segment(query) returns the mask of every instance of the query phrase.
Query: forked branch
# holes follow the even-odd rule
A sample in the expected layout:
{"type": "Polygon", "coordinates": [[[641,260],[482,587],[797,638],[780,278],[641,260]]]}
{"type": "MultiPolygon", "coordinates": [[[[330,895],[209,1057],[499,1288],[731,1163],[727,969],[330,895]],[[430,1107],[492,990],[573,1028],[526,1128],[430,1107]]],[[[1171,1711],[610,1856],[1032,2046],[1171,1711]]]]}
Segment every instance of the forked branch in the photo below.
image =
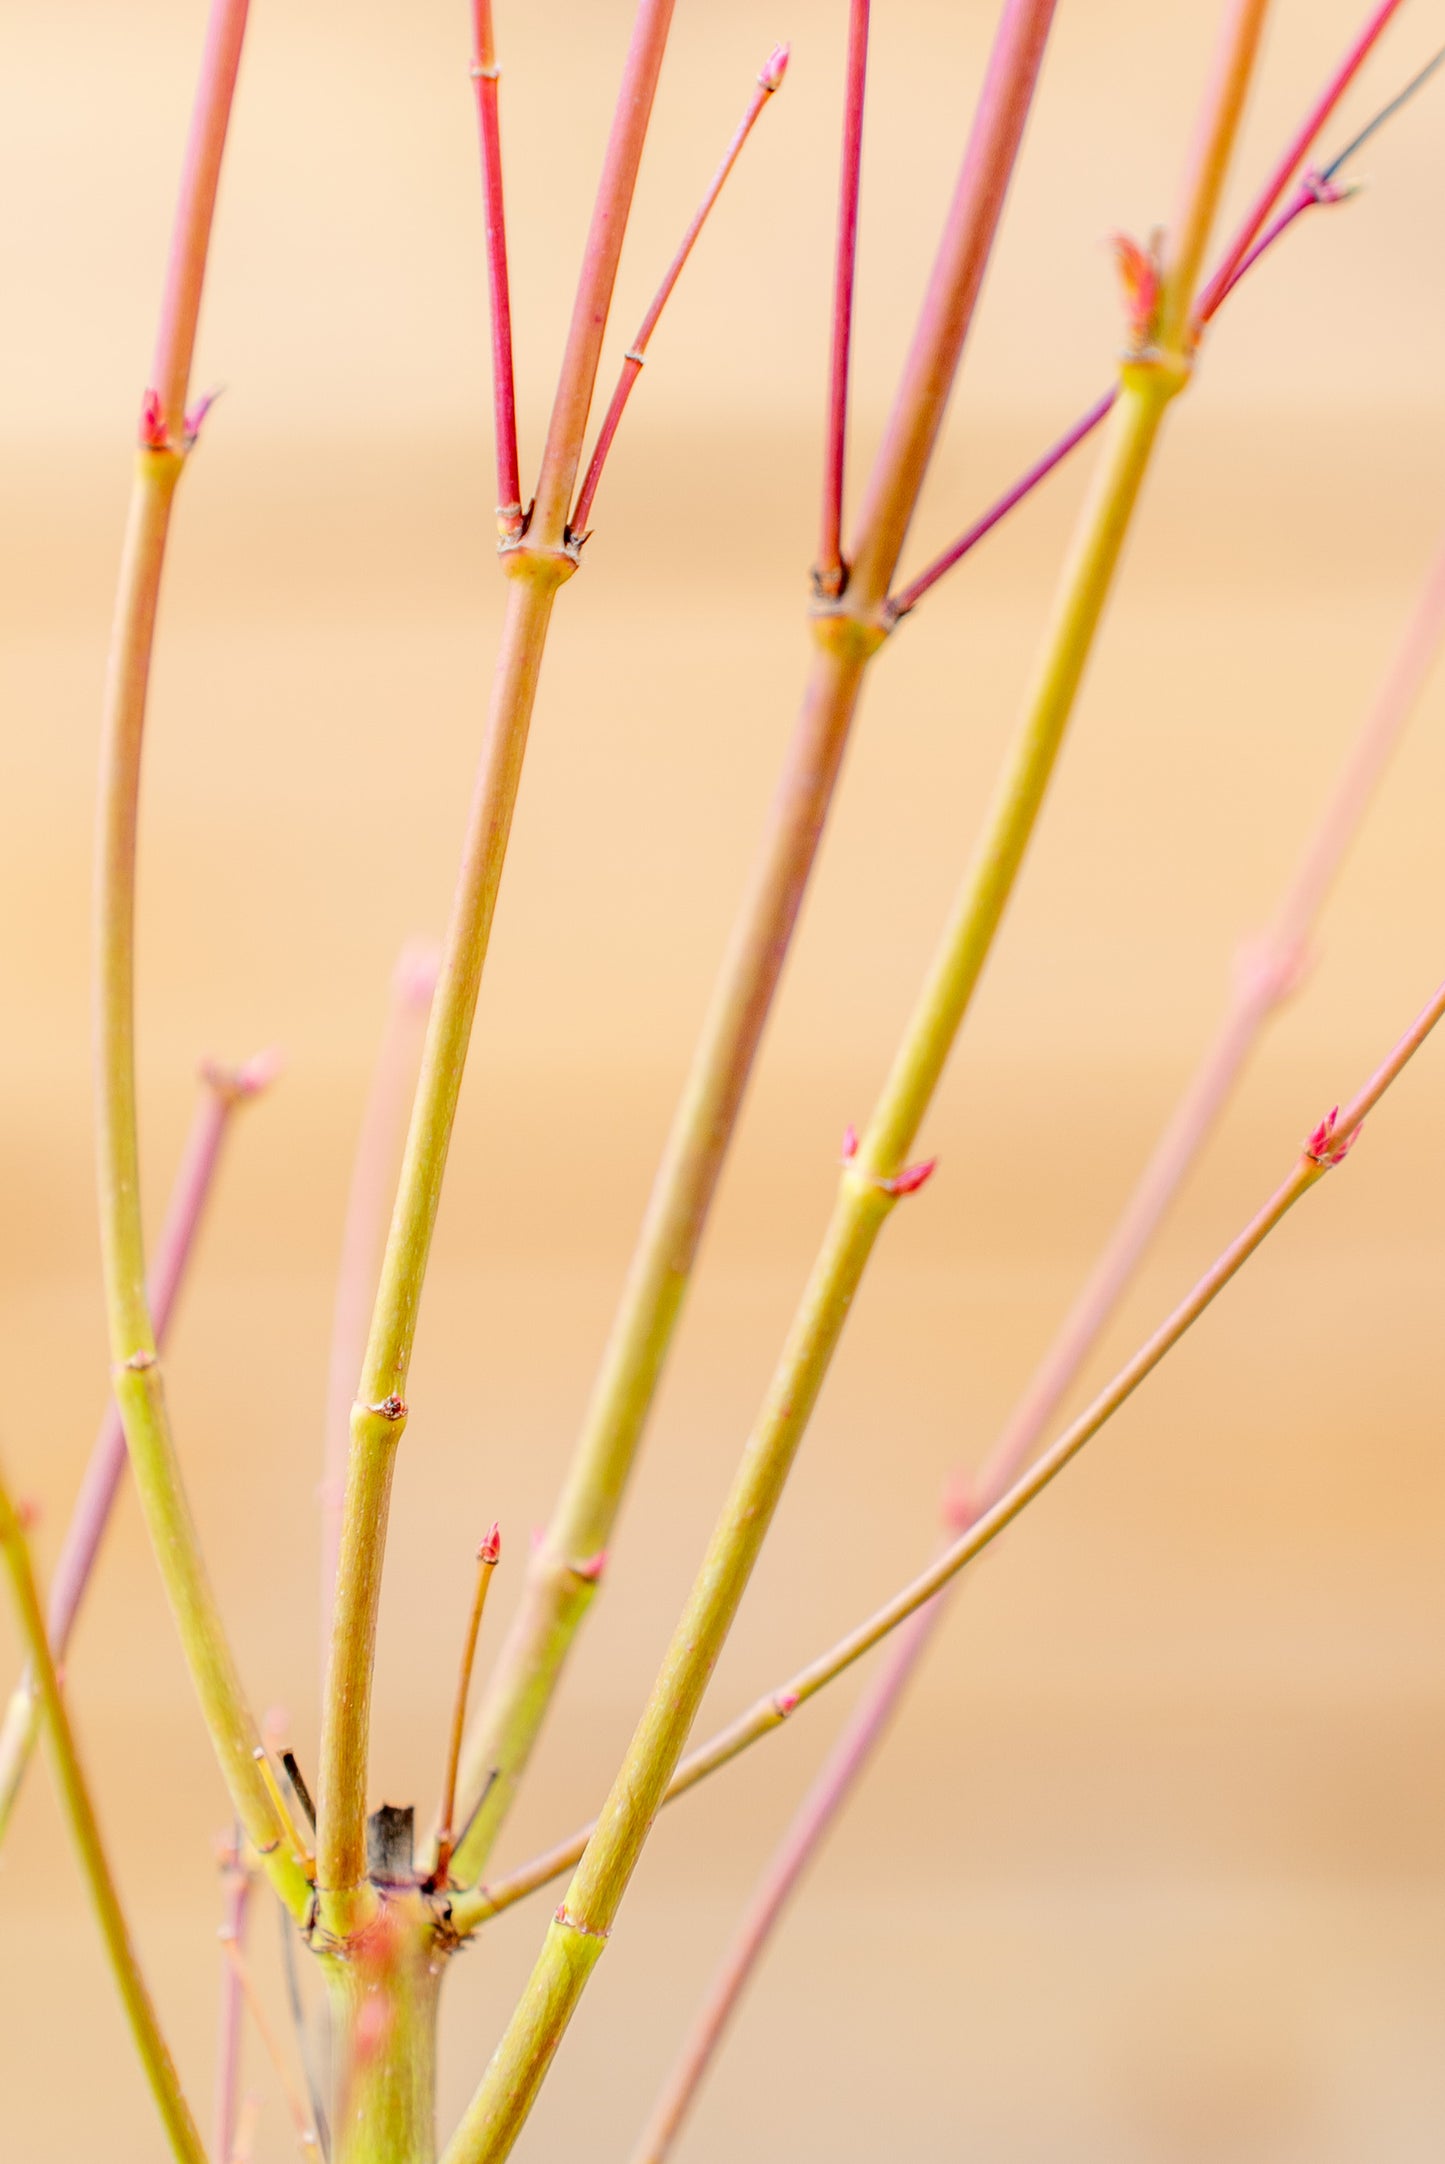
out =
{"type": "Polygon", "coordinates": [[[790,48],[780,44],[770,52],[738,125],[629,348],[568,524],[579,546],[586,540],[588,523],[601,475],[633,388],[641,372],[653,334],[701,232],[761,112],[784,82],[790,48]]]}

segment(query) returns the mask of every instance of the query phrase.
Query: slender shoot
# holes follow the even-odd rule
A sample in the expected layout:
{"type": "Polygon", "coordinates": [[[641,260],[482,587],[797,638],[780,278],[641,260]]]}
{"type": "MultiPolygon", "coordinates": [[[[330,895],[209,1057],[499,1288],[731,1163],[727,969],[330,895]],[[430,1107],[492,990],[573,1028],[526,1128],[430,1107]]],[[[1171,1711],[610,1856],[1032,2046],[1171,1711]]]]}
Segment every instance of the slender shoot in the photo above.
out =
{"type": "Polygon", "coordinates": [[[472,56],[470,72],[474,88],[481,153],[490,309],[498,534],[504,542],[518,538],[526,521],[520,495],[512,326],[498,98],[500,73],[497,61],[491,0],[472,0],[472,56]]]}
{"type": "Polygon", "coordinates": [[[277,2079],[301,2154],[312,2164],[321,2153],[317,2134],[264,2001],[258,1989],[243,1950],[237,1940],[223,1932],[220,1937],[223,1953],[235,1976],[253,2024],[277,2079]]]}
{"type": "Polygon", "coordinates": [[[568,524],[579,546],[587,537],[588,523],[601,475],[636,380],[642,371],[650,340],[700,234],[762,110],[784,82],[790,48],[780,44],[771,51],[736,130],[628,351],[568,524]]]}
{"type": "Polygon", "coordinates": [[[458,1674],[440,1808],[435,1881],[437,1890],[445,1891],[455,1843],[454,1828],[458,1774],[472,1674],[480,1629],[491,1582],[500,1556],[500,1529],[495,1521],[477,1552],[478,1570],[458,1674]]]}
{"type": "Polygon", "coordinates": [[[177,2164],[206,2164],[204,2148],[143,1975],[111,1871],[50,1648],[23,1521],[0,1472],[0,1545],[23,1641],[38,1682],[57,1783],[72,1838],[96,1913],[110,1964],[140,2060],[177,2164]]]}
{"type": "Polygon", "coordinates": [[[828,400],[825,427],[823,483],[819,549],[815,577],[818,594],[835,600],[847,582],[842,553],[842,529],[861,174],[862,148],[871,0],[850,0],[834,275],[828,400]]]}

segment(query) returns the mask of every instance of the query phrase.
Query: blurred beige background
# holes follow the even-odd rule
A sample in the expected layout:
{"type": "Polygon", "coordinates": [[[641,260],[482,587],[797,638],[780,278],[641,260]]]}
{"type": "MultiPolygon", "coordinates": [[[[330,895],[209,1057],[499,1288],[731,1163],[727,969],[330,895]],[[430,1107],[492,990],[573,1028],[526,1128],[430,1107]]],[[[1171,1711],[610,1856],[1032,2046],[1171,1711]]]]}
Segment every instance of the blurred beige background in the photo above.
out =
{"type": "MultiPolygon", "coordinates": [[[[883,1762],[814,1877],[715,2077],[689,2160],[907,2157],[928,2164],[1398,2164],[1436,2157],[1445,2089],[1441,1046],[1419,1062],[1348,1173],[1313,1198],[1196,1336],[975,1580],[883,1762]]],[[[243,1121],[175,1345],[174,1404],[210,1553],[256,1700],[290,1707],[302,1761],[315,1762],[315,1487],[329,1304],[350,1150],[394,952],[445,910],[498,614],[491,562],[484,290],[462,6],[257,0],[213,257],[197,376],[225,384],[184,496],[165,605],[147,786],[141,1008],[147,1187],[158,1208],[189,1109],[193,1061],[285,1045],[285,1081],[243,1121]]],[[[927,1145],[943,1158],[929,1195],[899,1218],[880,1256],[715,1691],[709,1724],[842,1628],[929,1548],[945,1468],[975,1458],[1029,1371],[1214,1018],[1238,936],[1267,909],[1370,693],[1445,516],[1445,196],[1439,89],[1368,150],[1369,193],[1306,223],[1240,296],[1171,425],[1028,877],[927,1145]]],[[[376,1795],[430,1805],[468,1580],[471,1543],[495,1514],[516,1556],[544,1513],[582,1404],[660,1137],[758,827],[804,665],[843,6],[682,0],[619,293],[616,356],[772,39],[794,39],[786,94],[766,117],[654,349],[601,498],[585,570],[556,617],[411,1393],[379,1673],[376,1795]]],[[[126,484],[203,11],[198,0],[21,4],[0,17],[0,1356],[7,1460],[45,1512],[51,1558],[106,1387],[91,1203],[86,991],[89,825],[104,639],[126,484]]],[[[611,1579],[506,1852],[569,1827],[600,1793],[649,1681],[821,1227],[839,1134],[865,1108],[911,997],[1001,749],[1083,474],[1035,503],[939,593],[880,665],[611,1579]]],[[[1067,0],[917,551],[919,562],[1105,381],[1118,334],[1102,236],[1166,216],[1217,1],[1067,0]]],[[[1332,909],[1307,992],[1271,1041],[1115,1332],[1121,1353],[1272,1186],[1308,1124],[1360,1081],[1445,968],[1438,809],[1445,798],[1445,677],[1436,682],[1332,909]]],[[[225,1806],[129,1505],[105,1559],[70,1671],[121,1874],[189,2083],[209,2103],[217,1901],[209,1855],[225,1806]]],[[[749,1880],[844,1710],[828,1700],[664,1825],[526,2143],[526,2155],[622,2157],[749,1880]]],[[[0,2107],[7,2157],[131,2164],[159,2154],[45,1779],[31,1785],[0,1868],[0,2107]]],[[[526,454],[533,458],[629,12],[621,0],[500,2],[526,454]]],[[[994,11],[980,0],[879,5],[866,169],[856,453],[880,426],[994,11]]],[[[1359,0],[1281,0],[1239,167],[1257,177],[1355,25],[1359,0]]],[[[524,1975],[544,1908],[517,1911],[460,1965],[448,1991],[444,2108],[458,2107],[524,1975]]],[[[1363,118],[1445,35],[1439,6],[1406,7],[1348,111],[1363,118]]],[[[273,2099],[264,2164],[291,2152],[273,2099]]]]}

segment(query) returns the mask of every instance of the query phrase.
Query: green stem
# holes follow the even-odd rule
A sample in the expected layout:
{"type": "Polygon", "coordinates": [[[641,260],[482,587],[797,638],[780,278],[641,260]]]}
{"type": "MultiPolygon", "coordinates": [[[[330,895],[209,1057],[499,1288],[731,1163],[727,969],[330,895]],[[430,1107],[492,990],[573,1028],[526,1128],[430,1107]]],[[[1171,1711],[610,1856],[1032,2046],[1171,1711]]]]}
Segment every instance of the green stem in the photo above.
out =
{"type": "Polygon", "coordinates": [[[98,837],[96,1014],[98,1165],[102,1249],[114,1388],[143,1512],[200,1704],[237,1816],[286,1906],[298,1917],[306,1913],[311,1889],[284,1846],[253,1754],[259,1740],[206,1572],[171,1433],[145,1284],[145,1258],[140,1212],[134,1052],[134,947],[137,818],[148,677],[169,517],[185,453],[169,448],[140,449],[123,558],[105,705],[98,837]]]}
{"type": "Polygon", "coordinates": [[[139,1963],[113,1879],[55,1667],[23,1528],[4,1479],[0,1476],[0,1538],[22,1635],[37,1680],[61,1798],[135,2044],[173,2154],[183,2164],[206,2164],[203,2144],[183,2092],[139,1963]]]}
{"type": "Polygon", "coordinates": [[[322,1728],[318,1813],[318,1891],[323,1928],[341,1935],[359,1925],[372,1904],[361,1892],[365,1878],[365,1807],[370,1698],[385,1535],[396,1451],[407,1420],[404,1396],[425,1272],[520,776],[546,635],[556,591],[574,567],[569,556],[523,546],[502,554],[512,580],[459,879],[426,1036],[419,1080],[356,1405],[353,1414],[322,1728]]]}
{"type": "Polygon", "coordinates": [[[438,1996],[448,1947],[439,1939],[436,1920],[419,1894],[390,1887],[368,1932],[340,1958],[323,1961],[330,2012],[335,2075],[330,2118],[330,2164],[434,2164],[438,1996]]]}
{"type": "Polygon", "coordinates": [[[463,1880],[480,1872],[506,1816],[571,1645],[597,1589],[605,1550],[684,1297],[704,1225],[838,777],[867,659],[877,644],[825,618],[809,686],[754,878],[738,921],[664,1153],[618,1311],[569,1472],[548,1529],[531,1556],[525,1590],[467,1740],[458,1795],[482,1801],[454,1858],[454,1875],[463,1880]]]}

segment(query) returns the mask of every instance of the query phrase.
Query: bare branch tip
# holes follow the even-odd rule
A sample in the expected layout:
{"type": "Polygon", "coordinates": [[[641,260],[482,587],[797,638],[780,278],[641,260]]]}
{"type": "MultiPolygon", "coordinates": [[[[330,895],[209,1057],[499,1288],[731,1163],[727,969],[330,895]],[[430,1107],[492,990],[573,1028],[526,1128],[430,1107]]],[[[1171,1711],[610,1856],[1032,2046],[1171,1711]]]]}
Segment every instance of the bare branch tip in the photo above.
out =
{"type": "Polygon", "coordinates": [[[441,965],[441,947],[436,941],[416,939],[407,942],[401,950],[393,973],[392,986],[394,996],[407,1007],[419,1011],[429,1007],[435,992],[441,965]]]}
{"type": "Polygon", "coordinates": [[[790,59],[791,49],[789,42],[781,42],[774,47],[758,77],[759,84],[766,93],[773,94],[782,86],[790,59]]]}

